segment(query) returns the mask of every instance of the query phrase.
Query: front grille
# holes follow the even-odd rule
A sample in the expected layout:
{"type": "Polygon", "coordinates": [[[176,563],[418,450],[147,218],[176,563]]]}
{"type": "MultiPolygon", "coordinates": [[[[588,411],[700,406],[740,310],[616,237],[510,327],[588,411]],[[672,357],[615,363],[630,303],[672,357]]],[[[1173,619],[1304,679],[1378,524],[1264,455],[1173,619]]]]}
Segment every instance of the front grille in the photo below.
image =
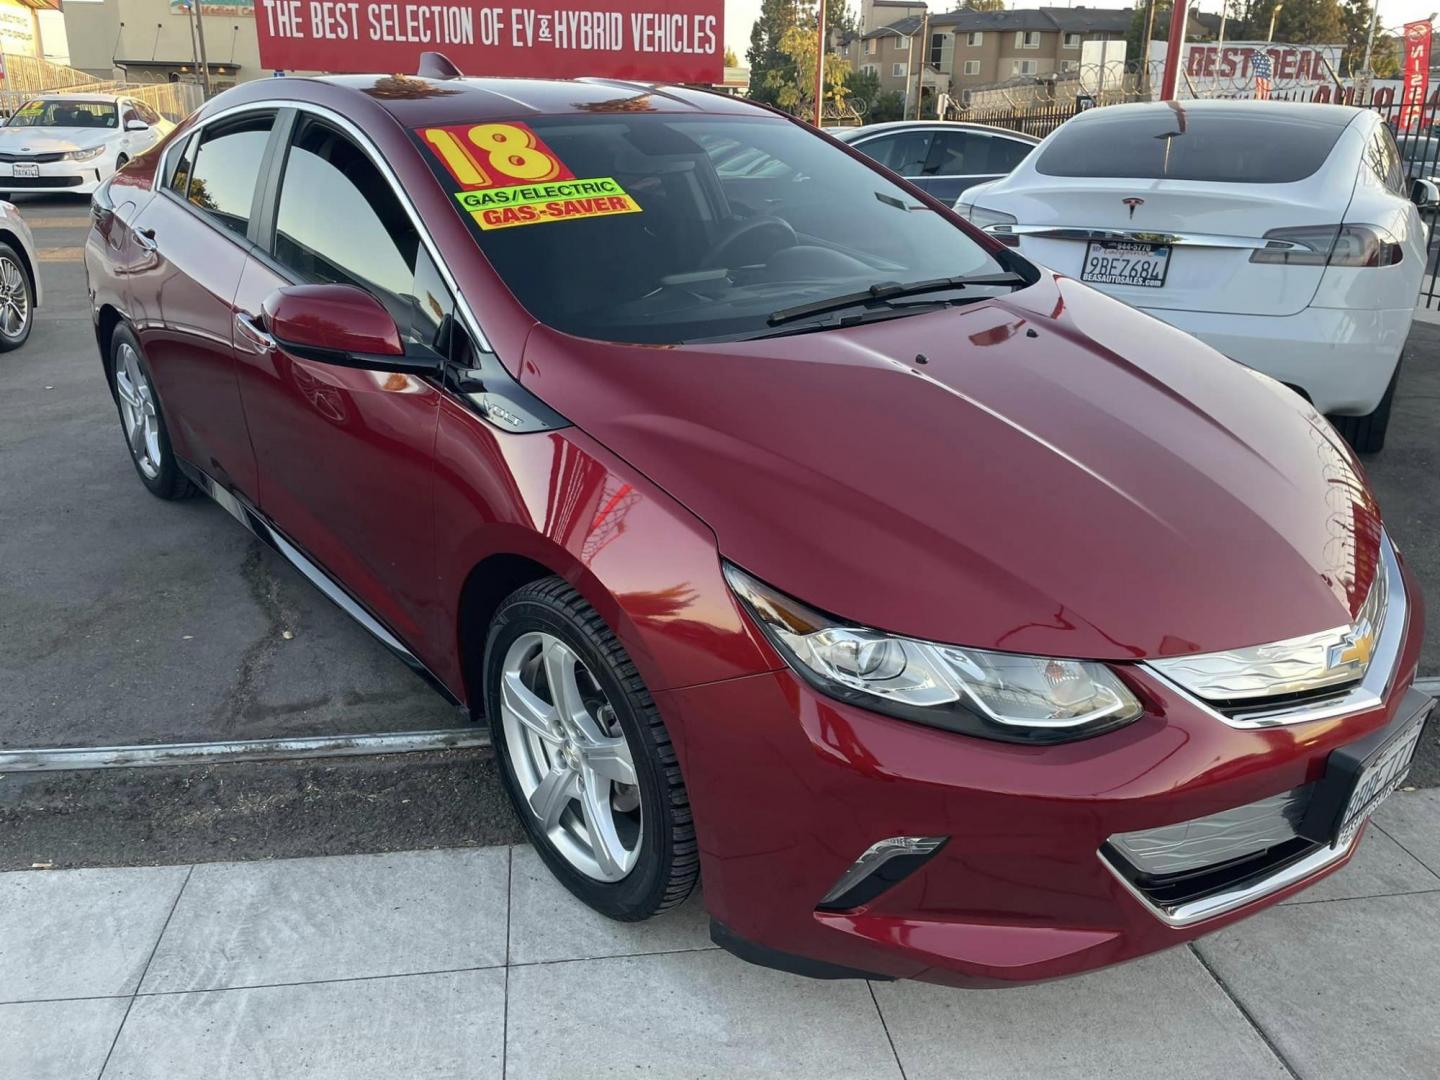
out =
{"type": "Polygon", "coordinates": [[[1408,618],[1408,605],[1398,560],[1386,535],[1381,534],[1375,578],[1352,624],[1281,641],[1214,653],[1156,658],[1144,661],[1150,672],[1191,701],[1233,726],[1252,729],[1348,715],[1380,706],[1397,662],[1408,618]]]}
{"type": "Polygon", "coordinates": [[[84,184],[85,178],[81,176],[45,176],[43,177],[0,177],[0,190],[11,190],[25,188],[73,187],[84,184]]]}
{"type": "Polygon", "coordinates": [[[1214,814],[1168,826],[1111,836],[1108,843],[1141,873],[1157,877],[1211,867],[1275,847],[1294,839],[1313,792],[1313,785],[1304,785],[1281,794],[1214,814]]]}
{"type": "Polygon", "coordinates": [[[1320,846],[1297,833],[1316,786],[1309,783],[1281,794],[1218,813],[1169,826],[1111,836],[1100,852],[1115,871],[1155,907],[1166,910],[1244,888],[1266,878],[1313,853],[1320,846]]]}
{"type": "Polygon", "coordinates": [[[32,154],[0,152],[0,162],[13,162],[52,163],[60,161],[64,156],[63,152],[32,154]]]}

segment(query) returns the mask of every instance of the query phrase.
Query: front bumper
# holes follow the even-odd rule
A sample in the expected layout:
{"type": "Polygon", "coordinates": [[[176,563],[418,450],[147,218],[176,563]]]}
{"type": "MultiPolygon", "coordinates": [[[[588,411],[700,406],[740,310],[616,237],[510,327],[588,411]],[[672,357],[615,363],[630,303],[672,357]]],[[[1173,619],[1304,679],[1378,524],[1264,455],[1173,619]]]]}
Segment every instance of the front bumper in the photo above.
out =
{"type": "Polygon", "coordinates": [[[44,162],[36,165],[37,176],[15,176],[15,163],[0,162],[0,191],[16,194],[47,193],[92,194],[112,168],[107,156],[103,155],[96,159],[82,162],[68,161],[44,162]]]}
{"type": "Polygon", "coordinates": [[[1413,317],[1413,309],[1369,310],[1310,307],[1292,316],[1241,315],[1142,308],[1146,313],[1196,337],[1222,354],[1291,386],[1300,388],[1320,412],[1329,415],[1366,415],[1378,407],[1398,363],[1413,317]]]}
{"type": "Polygon", "coordinates": [[[1355,844],[1274,876],[1235,903],[1198,918],[1170,919],[1110,867],[1101,853],[1110,837],[1202,818],[1318,781],[1333,750],[1364,738],[1394,720],[1417,663],[1424,616],[1412,581],[1407,583],[1412,605],[1390,689],[1378,706],[1356,714],[1250,731],[1225,724],[1143,668],[1127,668],[1125,677],[1147,705],[1146,715],[1126,728],[1078,742],[1042,748],[994,743],[895,720],[822,697],[787,670],[656,694],[680,752],[699,836],[706,901],[721,943],[749,959],[811,974],[913,978],[959,986],[997,986],[1067,976],[1180,944],[1274,904],[1346,864],[1355,844]],[[904,836],[948,838],[922,866],[869,902],[850,910],[821,910],[817,905],[858,856],[881,839],[904,836]]]}

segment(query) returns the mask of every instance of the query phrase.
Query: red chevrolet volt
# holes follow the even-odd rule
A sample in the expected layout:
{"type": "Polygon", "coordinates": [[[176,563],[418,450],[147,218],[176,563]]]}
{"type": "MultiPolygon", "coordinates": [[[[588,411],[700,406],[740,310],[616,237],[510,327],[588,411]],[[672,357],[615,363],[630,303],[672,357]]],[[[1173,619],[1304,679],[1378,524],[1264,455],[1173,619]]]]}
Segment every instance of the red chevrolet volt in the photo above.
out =
{"type": "Polygon", "coordinates": [[[540,856],[573,894],[613,919],[642,920],[679,904],[702,878],[715,941],[747,960],[821,977],[917,978],[956,985],[995,985],[1071,974],[1188,941],[1295,893],[1349,860],[1372,809],[1404,776],[1431,702],[1412,688],[1422,631],[1422,602],[1349,449],[1303,399],[1174,329],[1000,247],[925,193],[840,143],[759,106],[698,91],[620,83],[372,76],[255,81],[222,94],[97,192],[85,256],[97,342],[139,480],[162,500],[208,494],[447,696],[488,724],[504,783],[540,856]]]}

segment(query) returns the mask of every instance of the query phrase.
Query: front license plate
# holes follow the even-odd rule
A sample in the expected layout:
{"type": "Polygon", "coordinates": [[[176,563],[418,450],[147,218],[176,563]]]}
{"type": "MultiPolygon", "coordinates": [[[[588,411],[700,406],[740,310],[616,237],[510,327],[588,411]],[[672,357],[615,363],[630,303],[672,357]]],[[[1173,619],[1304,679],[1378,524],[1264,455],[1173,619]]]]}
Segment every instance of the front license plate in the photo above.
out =
{"type": "Polygon", "coordinates": [[[39,176],[38,165],[35,163],[14,163],[12,175],[18,178],[35,178],[39,176]]]}
{"type": "Polygon", "coordinates": [[[1122,241],[1088,241],[1080,278],[1083,282],[1156,288],[1164,287],[1172,248],[1167,245],[1122,241]]]}
{"type": "Polygon", "coordinates": [[[1402,784],[1407,775],[1422,733],[1427,713],[1421,715],[1387,745],[1373,761],[1369,762],[1357,778],[1356,783],[1340,821],[1335,843],[1341,847],[1348,845],[1358,830],[1385,798],[1402,784]]]}

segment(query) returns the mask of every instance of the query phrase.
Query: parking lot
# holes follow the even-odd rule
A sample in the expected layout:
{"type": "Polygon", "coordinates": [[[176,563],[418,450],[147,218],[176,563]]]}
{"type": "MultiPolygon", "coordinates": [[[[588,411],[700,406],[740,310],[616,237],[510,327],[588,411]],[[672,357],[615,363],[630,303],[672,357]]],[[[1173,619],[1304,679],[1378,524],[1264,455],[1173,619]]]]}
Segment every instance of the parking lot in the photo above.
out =
{"type": "MultiPolygon", "coordinates": [[[[82,253],[89,212],[80,199],[19,198],[40,247],[46,298],[30,343],[0,364],[0,749],[94,746],[435,730],[464,724],[465,719],[266,548],[205,499],[166,504],[147,496],[133,474],[100,369],[86,301],[82,253]]],[[[375,758],[74,773],[13,773],[0,780],[0,866],[119,864],[386,850],[499,842],[518,836],[483,749],[375,758]]],[[[1440,595],[1440,324],[1416,323],[1407,350],[1389,445],[1365,463],[1393,535],[1430,596],[1440,595]]],[[[1433,727],[1412,777],[1421,786],[1440,784],[1440,731],[1433,727]]],[[[1440,675],[1440,629],[1432,616],[1421,665],[1421,676],[1440,675]]]]}

